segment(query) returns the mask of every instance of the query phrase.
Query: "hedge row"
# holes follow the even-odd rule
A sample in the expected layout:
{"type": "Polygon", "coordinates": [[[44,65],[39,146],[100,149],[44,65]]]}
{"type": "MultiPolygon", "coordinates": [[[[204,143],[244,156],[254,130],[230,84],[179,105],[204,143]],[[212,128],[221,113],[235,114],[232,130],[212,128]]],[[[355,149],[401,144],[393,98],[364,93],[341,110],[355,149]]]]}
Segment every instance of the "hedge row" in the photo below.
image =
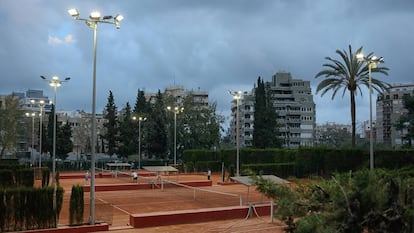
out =
{"type": "MultiPolygon", "coordinates": [[[[369,151],[361,149],[357,149],[315,147],[311,148],[287,149],[261,149],[241,148],[239,155],[241,169],[244,166],[252,168],[256,171],[263,170],[274,173],[273,169],[279,172],[278,164],[294,164],[292,168],[281,172],[284,174],[288,171],[292,172],[287,176],[305,177],[311,175],[329,176],[334,172],[341,172],[369,167],[369,151]]],[[[225,149],[216,151],[200,150],[189,150],[185,151],[182,157],[183,163],[187,165],[187,171],[191,171],[190,167],[197,171],[206,171],[208,167],[213,171],[221,171],[221,163],[225,163],[226,171],[230,169],[230,165],[236,164],[236,150],[225,149]]],[[[374,153],[375,163],[375,167],[393,169],[401,168],[410,164],[414,164],[414,150],[376,150],[374,153]]]]}
{"type": "Polygon", "coordinates": [[[0,170],[0,189],[11,188],[23,186],[28,187],[33,187],[34,183],[34,172],[32,168],[19,168],[19,166],[16,167],[20,169],[6,169],[0,170]]]}
{"type": "Polygon", "coordinates": [[[295,174],[295,163],[267,163],[263,164],[245,164],[241,166],[241,173],[242,175],[246,175],[248,170],[252,171],[257,174],[275,175],[282,178],[286,178],[295,174]]]}
{"type": "Polygon", "coordinates": [[[56,227],[57,218],[62,207],[63,193],[63,188],[59,187],[58,188],[56,193],[57,207],[56,213],[53,209],[53,187],[41,188],[24,187],[17,189],[8,189],[0,190],[0,228],[1,232],[12,231],[30,230],[35,229],[52,228],[56,227]]]}

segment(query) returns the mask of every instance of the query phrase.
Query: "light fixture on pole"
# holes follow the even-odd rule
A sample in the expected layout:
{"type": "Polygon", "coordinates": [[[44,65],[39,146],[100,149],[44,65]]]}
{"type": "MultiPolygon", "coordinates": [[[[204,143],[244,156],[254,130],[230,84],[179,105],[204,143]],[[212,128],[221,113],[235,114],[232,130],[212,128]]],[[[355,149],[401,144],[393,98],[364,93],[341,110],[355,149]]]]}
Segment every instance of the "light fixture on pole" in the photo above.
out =
{"type": "Polygon", "coordinates": [[[372,69],[378,68],[377,67],[377,63],[383,63],[383,60],[384,61],[382,57],[377,58],[376,56],[370,56],[366,57],[361,53],[357,53],[356,56],[357,60],[363,62],[367,63],[368,68],[369,84],[369,103],[370,117],[369,121],[370,133],[370,170],[372,171],[374,168],[374,161],[373,140],[373,124],[372,95],[372,80],[371,73],[372,69]]]}
{"type": "Polygon", "coordinates": [[[228,91],[230,95],[232,95],[234,100],[236,100],[236,176],[239,176],[240,174],[240,169],[239,153],[240,147],[240,136],[239,129],[240,131],[239,120],[239,102],[241,98],[242,94],[241,90],[236,92],[228,91]]]}
{"type": "Polygon", "coordinates": [[[43,120],[43,111],[45,104],[44,100],[40,100],[39,102],[39,106],[40,110],[39,117],[40,124],[39,129],[39,171],[41,168],[42,164],[42,142],[43,120]]]}
{"type": "Polygon", "coordinates": [[[179,108],[177,106],[173,108],[171,106],[167,106],[167,110],[170,111],[172,111],[174,114],[174,165],[178,164],[177,163],[177,139],[176,130],[177,114],[178,114],[184,111],[184,107],[179,108]]]}
{"type": "Polygon", "coordinates": [[[57,103],[56,99],[57,87],[61,86],[63,82],[66,82],[70,80],[70,77],[65,78],[64,80],[60,80],[57,76],[53,76],[50,80],[47,80],[47,78],[43,76],[40,76],[43,80],[48,81],[50,86],[53,87],[54,91],[53,103],[54,107],[53,124],[53,141],[52,166],[52,185],[54,189],[53,194],[53,209],[55,213],[55,225],[57,226],[57,213],[56,192],[57,188],[56,179],[56,129],[57,113],[56,115],[57,107],[56,109],[57,103]]]}
{"type": "Polygon", "coordinates": [[[138,117],[138,118],[134,116],[133,119],[134,121],[138,120],[138,169],[141,169],[141,122],[146,120],[148,118],[139,116],[141,117],[138,117]]]}
{"type": "Polygon", "coordinates": [[[97,39],[97,35],[98,23],[114,24],[117,30],[120,28],[120,21],[122,21],[124,17],[119,14],[114,17],[112,16],[105,16],[101,17],[100,13],[96,11],[92,12],[88,18],[80,18],[79,10],[75,9],[71,9],[67,12],[76,20],[86,21],[85,22],[87,26],[93,29],[94,34],[93,45],[93,80],[92,103],[92,116],[91,149],[91,171],[90,194],[90,217],[89,215],[91,225],[95,224],[95,157],[96,127],[96,69],[97,39]]]}
{"type": "MultiPolygon", "coordinates": [[[[34,146],[34,119],[36,114],[35,113],[35,112],[28,113],[28,112],[24,114],[28,117],[31,117],[32,119],[32,127],[31,144],[31,150],[30,154],[31,158],[31,164],[33,164],[34,158],[34,152],[33,154],[34,146]]],[[[32,106],[34,101],[35,100],[31,100],[32,106]]]]}

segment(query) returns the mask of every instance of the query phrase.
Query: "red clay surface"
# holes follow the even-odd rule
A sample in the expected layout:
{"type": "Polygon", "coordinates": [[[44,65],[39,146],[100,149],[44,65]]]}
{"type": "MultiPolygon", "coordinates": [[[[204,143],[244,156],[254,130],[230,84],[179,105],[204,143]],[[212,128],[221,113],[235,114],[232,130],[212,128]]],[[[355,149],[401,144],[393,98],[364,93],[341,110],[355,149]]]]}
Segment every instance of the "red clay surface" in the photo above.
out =
{"type": "MultiPolygon", "coordinates": [[[[204,222],[143,228],[132,228],[129,224],[131,214],[139,214],[183,210],[197,210],[207,208],[213,208],[231,206],[239,206],[241,197],[243,205],[248,205],[248,202],[269,202],[269,200],[256,191],[254,187],[250,187],[249,192],[246,186],[239,184],[223,185],[219,183],[220,179],[220,174],[212,174],[212,186],[198,187],[201,189],[223,192],[231,194],[234,196],[217,195],[212,193],[203,194],[196,191],[195,200],[193,191],[185,191],[173,189],[172,187],[166,187],[162,191],[158,185],[153,189],[141,189],[109,191],[95,191],[95,222],[108,222],[110,231],[122,233],[143,232],[232,232],[283,232],[280,222],[271,222],[270,216],[253,217],[229,220],[204,222]]],[[[62,177],[68,175],[68,173],[61,172],[60,184],[65,190],[63,205],[59,220],[59,225],[67,225],[69,222],[69,202],[71,189],[73,185],[83,185],[88,186],[90,179],[87,183],[81,173],[69,173],[74,177],[69,179],[62,177]]],[[[95,185],[123,185],[132,183],[131,177],[123,177],[113,178],[104,173],[103,178],[97,177],[95,180],[95,185]]],[[[203,174],[180,174],[177,176],[162,176],[162,179],[169,180],[176,182],[191,181],[207,181],[207,176],[203,174]]],[[[84,198],[85,204],[85,216],[84,221],[88,223],[90,194],[89,192],[85,192],[84,198]]],[[[140,176],[138,183],[141,185],[147,183],[156,182],[156,177],[146,177],[140,176]]]]}

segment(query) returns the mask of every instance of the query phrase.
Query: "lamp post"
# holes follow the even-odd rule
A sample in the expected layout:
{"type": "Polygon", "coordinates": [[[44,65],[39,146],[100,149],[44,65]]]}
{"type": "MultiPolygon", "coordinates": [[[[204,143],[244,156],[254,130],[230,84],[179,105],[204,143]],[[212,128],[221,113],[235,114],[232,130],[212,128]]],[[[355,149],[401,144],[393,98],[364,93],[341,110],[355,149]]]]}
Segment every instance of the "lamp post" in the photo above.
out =
{"type": "Polygon", "coordinates": [[[56,181],[56,125],[57,117],[56,113],[57,109],[57,103],[56,99],[57,87],[61,86],[63,82],[66,82],[70,80],[70,77],[65,78],[62,82],[57,76],[53,76],[50,80],[47,80],[44,76],[40,76],[43,80],[48,81],[50,86],[53,87],[54,91],[53,104],[54,104],[53,127],[53,145],[52,160],[53,158],[52,165],[52,185],[54,189],[53,194],[53,209],[55,213],[55,225],[57,226],[57,213],[56,192],[57,188],[56,181]]]}
{"type": "Polygon", "coordinates": [[[146,120],[148,118],[144,117],[138,117],[138,118],[134,116],[133,118],[134,122],[136,120],[138,120],[138,127],[139,125],[138,130],[138,169],[141,169],[141,122],[146,120]]]}
{"type": "Polygon", "coordinates": [[[178,114],[184,111],[184,107],[179,108],[177,106],[173,108],[171,106],[167,106],[167,110],[170,111],[172,111],[174,114],[174,165],[178,164],[177,163],[177,154],[176,156],[177,148],[177,141],[176,130],[177,114],[178,114]]]}
{"type": "Polygon", "coordinates": [[[75,20],[79,20],[84,21],[88,27],[92,28],[94,33],[93,40],[93,55],[93,80],[92,103],[92,116],[91,149],[91,171],[90,194],[90,223],[91,225],[95,224],[95,152],[96,130],[96,65],[97,43],[97,35],[98,23],[114,24],[117,30],[121,27],[119,23],[123,18],[123,16],[119,14],[114,17],[112,16],[105,16],[101,17],[100,13],[96,11],[91,12],[89,18],[80,18],[79,10],[75,9],[71,9],[67,11],[75,20]]]}
{"type": "Polygon", "coordinates": [[[369,121],[370,133],[370,171],[374,170],[374,161],[373,140],[373,125],[372,96],[372,80],[371,73],[372,69],[378,68],[377,67],[377,63],[381,63],[383,62],[383,58],[382,57],[378,58],[375,56],[370,56],[366,57],[361,53],[357,53],[356,56],[357,60],[360,61],[367,63],[368,67],[369,85],[369,103],[370,117],[369,121]]]}
{"type": "Polygon", "coordinates": [[[235,92],[229,91],[229,94],[232,95],[234,100],[236,100],[236,176],[238,176],[240,175],[239,168],[239,153],[240,143],[239,122],[239,102],[241,98],[242,92],[240,91],[235,92]]]}
{"type": "Polygon", "coordinates": [[[44,100],[40,100],[39,103],[40,111],[39,118],[40,122],[39,139],[39,170],[41,169],[42,157],[42,142],[43,120],[43,109],[45,105],[45,104],[44,100]]]}
{"type": "MultiPolygon", "coordinates": [[[[31,160],[31,164],[33,164],[34,159],[34,155],[33,151],[34,147],[34,119],[36,114],[35,113],[35,112],[28,113],[28,112],[24,114],[28,117],[31,117],[32,119],[32,127],[31,144],[31,154],[30,152],[31,160]]],[[[35,100],[31,100],[32,105],[33,103],[33,101],[35,100]]]]}

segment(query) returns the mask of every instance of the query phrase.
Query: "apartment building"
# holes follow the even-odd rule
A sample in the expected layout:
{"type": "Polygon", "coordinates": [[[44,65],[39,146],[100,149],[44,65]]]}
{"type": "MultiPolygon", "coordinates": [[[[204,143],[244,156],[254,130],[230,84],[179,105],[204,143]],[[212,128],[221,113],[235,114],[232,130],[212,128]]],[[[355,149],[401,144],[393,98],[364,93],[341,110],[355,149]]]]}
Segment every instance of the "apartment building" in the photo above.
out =
{"type": "MultiPolygon", "coordinates": [[[[164,93],[166,96],[170,96],[174,97],[176,106],[182,106],[185,97],[192,96],[195,107],[207,107],[209,103],[209,96],[207,91],[203,91],[198,88],[197,90],[189,89],[185,89],[184,86],[178,85],[176,85],[165,88],[164,93]]],[[[145,93],[145,99],[151,103],[155,103],[155,98],[157,93],[145,93]]]]}
{"type": "Polygon", "coordinates": [[[272,78],[269,91],[275,109],[279,116],[278,122],[280,126],[279,130],[280,134],[280,137],[284,139],[284,146],[288,148],[297,148],[300,146],[314,146],[314,140],[316,121],[316,117],[315,104],[313,100],[313,96],[311,92],[310,81],[292,78],[291,74],[287,72],[277,72],[272,78]]]}
{"type": "Polygon", "coordinates": [[[247,147],[252,146],[253,138],[254,114],[254,102],[255,104],[254,90],[251,92],[244,92],[240,93],[240,97],[239,101],[235,100],[232,101],[231,109],[232,115],[232,119],[230,122],[230,140],[231,144],[236,145],[237,139],[237,125],[239,126],[239,143],[240,147],[247,147]],[[239,124],[237,124],[237,110],[239,114],[239,124]],[[237,108],[237,102],[239,103],[239,107],[237,108]]]}
{"type": "Polygon", "coordinates": [[[396,130],[395,125],[399,119],[401,115],[407,112],[403,104],[403,97],[406,95],[414,95],[414,84],[397,84],[390,87],[387,91],[379,95],[378,96],[376,102],[376,142],[389,146],[396,147],[402,147],[402,140],[403,135],[407,133],[403,131],[396,130]]]}
{"type": "MultiPolygon", "coordinates": [[[[273,75],[271,81],[265,83],[274,108],[278,115],[279,135],[283,142],[283,146],[287,148],[297,148],[300,146],[313,146],[314,142],[316,122],[316,117],[315,104],[313,100],[313,96],[311,92],[310,81],[298,79],[294,79],[289,72],[280,71],[273,75]]],[[[252,146],[254,119],[254,88],[250,93],[244,92],[239,101],[239,132],[240,146],[252,146]]],[[[236,101],[232,101],[232,116],[233,120],[230,123],[230,130],[232,142],[236,145],[236,101]]]]}

